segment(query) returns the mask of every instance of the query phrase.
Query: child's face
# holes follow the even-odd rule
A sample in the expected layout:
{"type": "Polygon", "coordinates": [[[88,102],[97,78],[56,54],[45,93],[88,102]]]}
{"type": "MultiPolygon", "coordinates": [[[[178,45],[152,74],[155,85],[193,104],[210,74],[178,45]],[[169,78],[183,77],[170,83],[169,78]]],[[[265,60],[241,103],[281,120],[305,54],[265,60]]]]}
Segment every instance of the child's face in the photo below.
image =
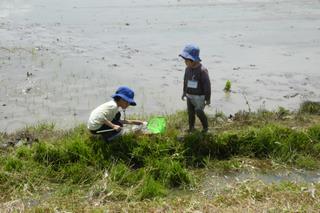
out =
{"type": "Polygon", "coordinates": [[[188,59],[183,60],[185,61],[186,66],[191,68],[192,66],[193,68],[193,61],[188,59]]]}
{"type": "Polygon", "coordinates": [[[119,106],[123,109],[124,109],[128,108],[129,104],[128,102],[123,100],[124,99],[120,99],[119,104],[119,106]]]}

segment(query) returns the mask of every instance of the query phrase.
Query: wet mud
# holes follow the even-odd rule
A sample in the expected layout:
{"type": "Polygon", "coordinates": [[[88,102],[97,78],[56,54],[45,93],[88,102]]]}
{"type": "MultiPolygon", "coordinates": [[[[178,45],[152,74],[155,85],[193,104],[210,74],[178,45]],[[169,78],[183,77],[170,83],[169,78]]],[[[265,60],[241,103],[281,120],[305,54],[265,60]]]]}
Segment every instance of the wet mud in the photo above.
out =
{"type": "Polygon", "coordinates": [[[39,0],[1,0],[0,6],[0,131],[11,131],[41,121],[55,122],[59,128],[67,128],[86,121],[91,110],[108,99],[119,85],[127,85],[135,89],[138,106],[128,110],[133,114],[166,114],[186,108],[186,103],[180,100],[184,70],[184,62],[177,56],[186,43],[194,42],[200,46],[203,63],[208,69],[212,84],[212,106],[205,110],[210,114],[220,111],[230,114],[248,108],[246,98],[252,110],[260,108],[275,109],[280,106],[295,110],[303,100],[319,101],[320,61],[320,1],[312,0],[277,1],[265,0],[248,1],[227,0],[215,1],[207,0],[196,2],[190,0],[178,1],[171,0],[167,1],[158,0],[152,1],[111,0],[107,2],[98,0],[63,1],[53,0],[49,1],[39,0]],[[227,80],[231,81],[231,93],[226,94],[223,89],[227,80]]]}

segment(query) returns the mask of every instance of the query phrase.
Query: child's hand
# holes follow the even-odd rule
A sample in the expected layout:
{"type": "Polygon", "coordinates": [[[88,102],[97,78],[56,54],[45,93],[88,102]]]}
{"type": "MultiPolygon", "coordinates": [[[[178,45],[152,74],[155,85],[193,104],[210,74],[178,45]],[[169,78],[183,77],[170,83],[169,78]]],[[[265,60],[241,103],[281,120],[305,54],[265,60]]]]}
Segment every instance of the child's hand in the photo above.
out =
{"type": "Polygon", "coordinates": [[[114,125],[113,128],[114,130],[118,132],[122,130],[121,129],[122,127],[118,125],[114,125]]]}
{"type": "Polygon", "coordinates": [[[140,125],[141,125],[145,122],[144,121],[136,120],[129,120],[128,119],[127,124],[140,125]]]}
{"type": "Polygon", "coordinates": [[[137,121],[134,123],[137,125],[143,125],[144,123],[144,121],[139,121],[141,120],[137,121]]]}

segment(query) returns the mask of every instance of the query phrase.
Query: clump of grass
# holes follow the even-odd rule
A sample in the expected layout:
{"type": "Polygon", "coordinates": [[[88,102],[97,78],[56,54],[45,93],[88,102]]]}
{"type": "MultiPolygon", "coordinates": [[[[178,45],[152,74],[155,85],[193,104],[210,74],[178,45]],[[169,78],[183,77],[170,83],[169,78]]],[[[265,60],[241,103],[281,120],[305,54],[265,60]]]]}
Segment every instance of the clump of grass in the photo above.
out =
{"type": "Polygon", "coordinates": [[[251,124],[251,122],[253,118],[252,113],[250,112],[244,111],[240,111],[236,113],[235,114],[234,119],[235,121],[239,121],[243,123],[251,124]]]}
{"type": "Polygon", "coordinates": [[[34,151],[33,159],[35,160],[35,161],[48,166],[50,165],[59,167],[59,165],[67,164],[68,162],[68,156],[66,152],[63,151],[65,150],[60,149],[52,144],[45,143],[42,143],[38,144],[33,147],[34,151]]]}
{"type": "Polygon", "coordinates": [[[206,157],[210,156],[213,159],[226,159],[232,156],[248,156],[258,158],[272,158],[282,162],[295,164],[295,158],[297,154],[307,155],[311,155],[311,157],[315,158],[320,154],[315,150],[318,150],[319,145],[313,141],[319,141],[319,135],[312,135],[313,140],[310,140],[310,132],[314,134],[316,132],[315,128],[306,132],[297,131],[289,128],[275,125],[268,125],[262,128],[255,128],[253,127],[246,130],[238,131],[231,131],[225,132],[215,137],[212,135],[202,135],[198,133],[192,134],[188,136],[184,139],[184,144],[186,149],[185,154],[188,163],[195,166],[204,166],[206,157]]]}
{"type": "Polygon", "coordinates": [[[279,107],[275,114],[276,114],[277,118],[280,119],[285,119],[285,117],[290,115],[290,111],[282,107],[279,107]]]}
{"type": "Polygon", "coordinates": [[[174,136],[177,132],[177,131],[182,130],[185,126],[185,125],[188,121],[188,116],[186,111],[180,111],[174,114],[170,115],[167,116],[167,129],[166,134],[174,136]]]}
{"type": "Polygon", "coordinates": [[[9,157],[5,162],[5,163],[4,167],[5,171],[14,172],[12,171],[17,171],[17,172],[21,171],[22,167],[23,167],[23,163],[18,158],[14,157],[9,157]]]}
{"type": "Polygon", "coordinates": [[[66,180],[74,184],[86,184],[91,183],[99,177],[100,175],[99,171],[94,168],[81,163],[73,163],[71,164],[70,164],[60,168],[59,172],[59,176],[62,180],[66,180]]]}
{"type": "Polygon", "coordinates": [[[229,80],[227,80],[225,85],[224,90],[226,92],[230,92],[231,90],[231,81],[229,80]]]}
{"type": "Polygon", "coordinates": [[[319,162],[318,162],[312,157],[307,155],[303,155],[299,154],[301,155],[297,155],[295,161],[296,165],[300,168],[309,169],[311,170],[319,168],[319,162]]]}
{"type": "Polygon", "coordinates": [[[130,174],[131,173],[129,168],[123,163],[120,162],[120,163],[113,165],[110,172],[111,172],[111,180],[120,184],[126,183],[126,179],[130,174]]]}
{"type": "Polygon", "coordinates": [[[133,186],[143,179],[143,176],[144,178],[146,172],[145,169],[135,169],[135,170],[130,168],[126,165],[124,163],[120,162],[121,163],[113,164],[110,171],[110,173],[111,177],[110,177],[113,182],[115,182],[120,185],[129,187],[133,186]]]}
{"type": "Polygon", "coordinates": [[[300,105],[300,109],[298,110],[302,113],[304,113],[315,114],[320,115],[320,102],[304,101],[306,102],[304,102],[300,105]]]}
{"type": "Polygon", "coordinates": [[[214,116],[208,116],[208,121],[211,127],[212,126],[216,126],[216,125],[225,123],[228,119],[226,115],[222,112],[219,111],[215,113],[214,116]]]}
{"type": "Polygon", "coordinates": [[[28,148],[30,147],[24,146],[19,147],[16,151],[16,154],[17,158],[22,159],[28,160],[28,159],[32,158],[33,153],[32,149],[28,148]]]}
{"type": "Polygon", "coordinates": [[[188,186],[193,182],[192,178],[190,174],[181,162],[174,160],[170,158],[161,158],[163,159],[152,160],[149,162],[151,169],[151,174],[153,175],[154,179],[159,181],[160,182],[164,185],[170,188],[174,188],[184,186],[188,186]]]}
{"type": "Polygon", "coordinates": [[[165,187],[159,182],[155,180],[154,179],[152,176],[147,175],[144,180],[143,179],[142,185],[138,190],[138,196],[140,200],[153,198],[156,197],[160,197],[166,195],[167,191],[165,187]]]}

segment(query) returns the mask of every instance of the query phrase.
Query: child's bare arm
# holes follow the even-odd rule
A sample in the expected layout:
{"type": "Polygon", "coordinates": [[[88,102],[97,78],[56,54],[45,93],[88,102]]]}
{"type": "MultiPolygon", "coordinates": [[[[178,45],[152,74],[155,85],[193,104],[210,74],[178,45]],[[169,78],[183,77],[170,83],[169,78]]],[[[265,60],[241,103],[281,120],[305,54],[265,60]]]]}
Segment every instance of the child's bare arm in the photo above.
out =
{"type": "Polygon", "coordinates": [[[107,120],[105,122],[106,125],[115,130],[119,131],[121,128],[121,126],[115,124],[114,125],[111,121],[107,120]]]}
{"type": "Polygon", "coordinates": [[[122,123],[125,124],[142,125],[143,123],[143,121],[139,120],[123,120],[122,123]]]}

